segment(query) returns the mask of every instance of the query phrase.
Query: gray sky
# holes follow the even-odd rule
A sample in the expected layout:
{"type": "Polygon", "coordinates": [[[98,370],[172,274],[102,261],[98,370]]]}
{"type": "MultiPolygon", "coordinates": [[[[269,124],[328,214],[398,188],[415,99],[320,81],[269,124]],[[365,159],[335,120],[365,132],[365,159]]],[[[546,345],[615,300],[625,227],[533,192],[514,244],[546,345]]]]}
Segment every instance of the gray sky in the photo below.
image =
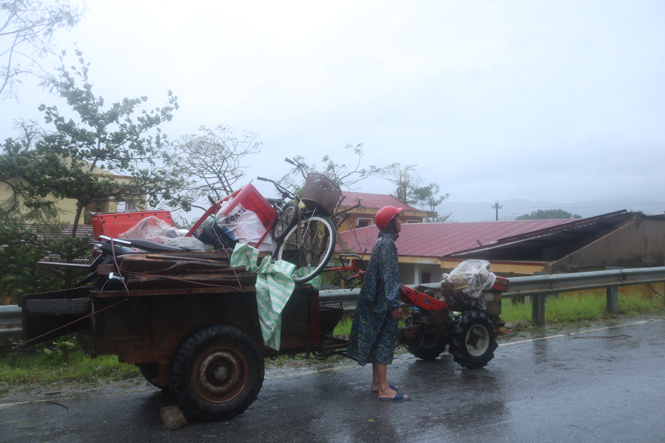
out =
{"type": "MultiPolygon", "coordinates": [[[[200,2],[93,0],[84,21],[70,33],[59,31],[56,47],[73,53],[75,41],[90,63],[94,92],[110,103],[126,97],[148,96],[151,107],[164,105],[169,88],[178,96],[181,108],[164,130],[172,138],[195,132],[200,125],[226,125],[259,133],[263,154],[254,157],[247,177],[266,176],[279,178],[289,169],[282,157],[301,155],[311,162],[330,154],[336,162],[345,162],[345,144],[365,144],[364,165],[414,164],[425,183],[436,182],[451,200],[490,201],[518,198],[537,200],[574,201],[641,196],[665,206],[665,43],[665,2],[655,1],[359,1],[314,2],[310,1],[204,1],[200,2]]],[[[2,100],[1,138],[11,135],[11,121],[16,118],[38,118],[37,105],[56,103],[56,98],[26,82],[20,87],[20,102],[2,100]]],[[[366,181],[360,192],[390,193],[392,185],[382,180],[366,181]]]]}

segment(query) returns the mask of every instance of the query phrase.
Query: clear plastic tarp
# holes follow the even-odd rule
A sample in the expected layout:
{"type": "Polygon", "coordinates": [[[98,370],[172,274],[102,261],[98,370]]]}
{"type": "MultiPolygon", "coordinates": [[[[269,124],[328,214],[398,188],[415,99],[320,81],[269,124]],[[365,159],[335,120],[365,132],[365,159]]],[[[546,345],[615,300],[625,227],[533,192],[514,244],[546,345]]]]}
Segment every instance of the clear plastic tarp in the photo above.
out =
{"type": "Polygon", "coordinates": [[[125,232],[119,235],[119,238],[144,240],[156,243],[179,248],[186,250],[193,251],[206,252],[206,247],[202,242],[193,237],[184,237],[182,231],[172,226],[168,223],[154,216],[150,216],[143,219],[134,226],[125,232]]]}
{"type": "Polygon", "coordinates": [[[480,309],[486,309],[485,301],[482,292],[490,289],[494,284],[496,280],[496,275],[490,271],[490,262],[483,260],[466,260],[458,265],[450,274],[443,274],[443,280],[449,283],[452,287],[456,294],[462,294],[470,299],[469,301],[475,300],[476,306],[480,309]]]}

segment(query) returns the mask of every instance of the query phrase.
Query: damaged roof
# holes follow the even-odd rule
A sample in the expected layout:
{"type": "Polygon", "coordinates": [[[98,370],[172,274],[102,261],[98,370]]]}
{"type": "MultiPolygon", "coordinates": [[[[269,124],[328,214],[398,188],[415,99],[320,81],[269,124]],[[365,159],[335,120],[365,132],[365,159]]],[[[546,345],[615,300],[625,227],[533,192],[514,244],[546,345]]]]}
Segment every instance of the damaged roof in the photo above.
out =
{"type": "Polygon", "coordinates": [[[392,206],[402,208],[409,211],[421,211],[418,209],[410,206],[404,203],[395,197],[391,195],[364,193],[362,193],[343,191],[342,194],[344,198],[339,207],[351,207],[359,204],[365,208],[379,209],[388,206],[392,206]]]}
{"type": "MultiPolygon", "coordinates": [[[[534,248],[546,242],[566,241],[576,236],[582,236],[605,228],[631,216],[629,212],[624,210],[583,219],[532,220],[459,223],[402,223],[402,230],[396,242],[400,256],[411,256],[441,258],[476,258],[480,256],[496,255],[491,251],[501,248],[534,248]]],[[[370,226],[338,234],[337,250],[347,249],[357,253],[370,253],[378,236],[377,226],[370,226]]]]}
{"type": "Polygon", "coordinates": [[[633,214],[625,210],[622,210],[588,218],[569,220],[556,226],[547,227],[529,232],[512,236],[502,237],[492,244],[475,247],[446,254],[446,258],[473,258],[481,255],[488,258],[514,259],[515,253],[522,259],[554,259],[545,257],[528,257],[527,250],[539,251],[548,244],[553,246],[567,244],[592,234],[598,233],[616,225],[620,221],[630,218],[633,214]]]}

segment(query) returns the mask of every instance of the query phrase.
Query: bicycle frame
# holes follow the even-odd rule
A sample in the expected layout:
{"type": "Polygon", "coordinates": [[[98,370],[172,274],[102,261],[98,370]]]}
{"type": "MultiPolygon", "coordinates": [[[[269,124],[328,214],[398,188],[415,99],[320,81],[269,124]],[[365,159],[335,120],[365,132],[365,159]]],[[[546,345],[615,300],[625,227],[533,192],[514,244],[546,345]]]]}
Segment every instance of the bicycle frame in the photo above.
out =
{"type": "Polygon", "coordinates": [[[257,243],[257,247],[261,244],[277,221],[278,215],[275,209],[259,192],[251,183],[244,186],[235,192],[214,203],[192,227],[185,236],[192,236],[205,220],[210,216],[217,213],[221,209],[222,203],[232,198],[232,202],[226,207],[222,215],[227,216],[240,202],[248,209],[254,211],[258,215],[266,229],[266,231],[257,243]]]}

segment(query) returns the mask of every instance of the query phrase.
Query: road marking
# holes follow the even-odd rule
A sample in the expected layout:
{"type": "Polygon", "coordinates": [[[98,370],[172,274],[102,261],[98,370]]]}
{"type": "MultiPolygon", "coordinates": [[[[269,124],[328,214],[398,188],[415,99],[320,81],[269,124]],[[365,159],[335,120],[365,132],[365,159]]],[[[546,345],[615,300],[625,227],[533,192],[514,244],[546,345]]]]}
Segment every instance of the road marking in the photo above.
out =
{"type": "Polygon", "coordinates": [[[636,322],[616,325],[593,329],[582,331],[566,333],[567,334],[559,334],[545,337],[541,337],[517,341],[512,342],[508,343],[501,343],[500,347],[512,346],[513,345],[531,342],[546,340],[557,338],[569,337],[573,335],[577,335],[600,331],[606,330],[619,327],[629,327],[648,323],[657,321],[661,321],[664,319],[653,319],[649,320],[643,320],[636,322]]]}

